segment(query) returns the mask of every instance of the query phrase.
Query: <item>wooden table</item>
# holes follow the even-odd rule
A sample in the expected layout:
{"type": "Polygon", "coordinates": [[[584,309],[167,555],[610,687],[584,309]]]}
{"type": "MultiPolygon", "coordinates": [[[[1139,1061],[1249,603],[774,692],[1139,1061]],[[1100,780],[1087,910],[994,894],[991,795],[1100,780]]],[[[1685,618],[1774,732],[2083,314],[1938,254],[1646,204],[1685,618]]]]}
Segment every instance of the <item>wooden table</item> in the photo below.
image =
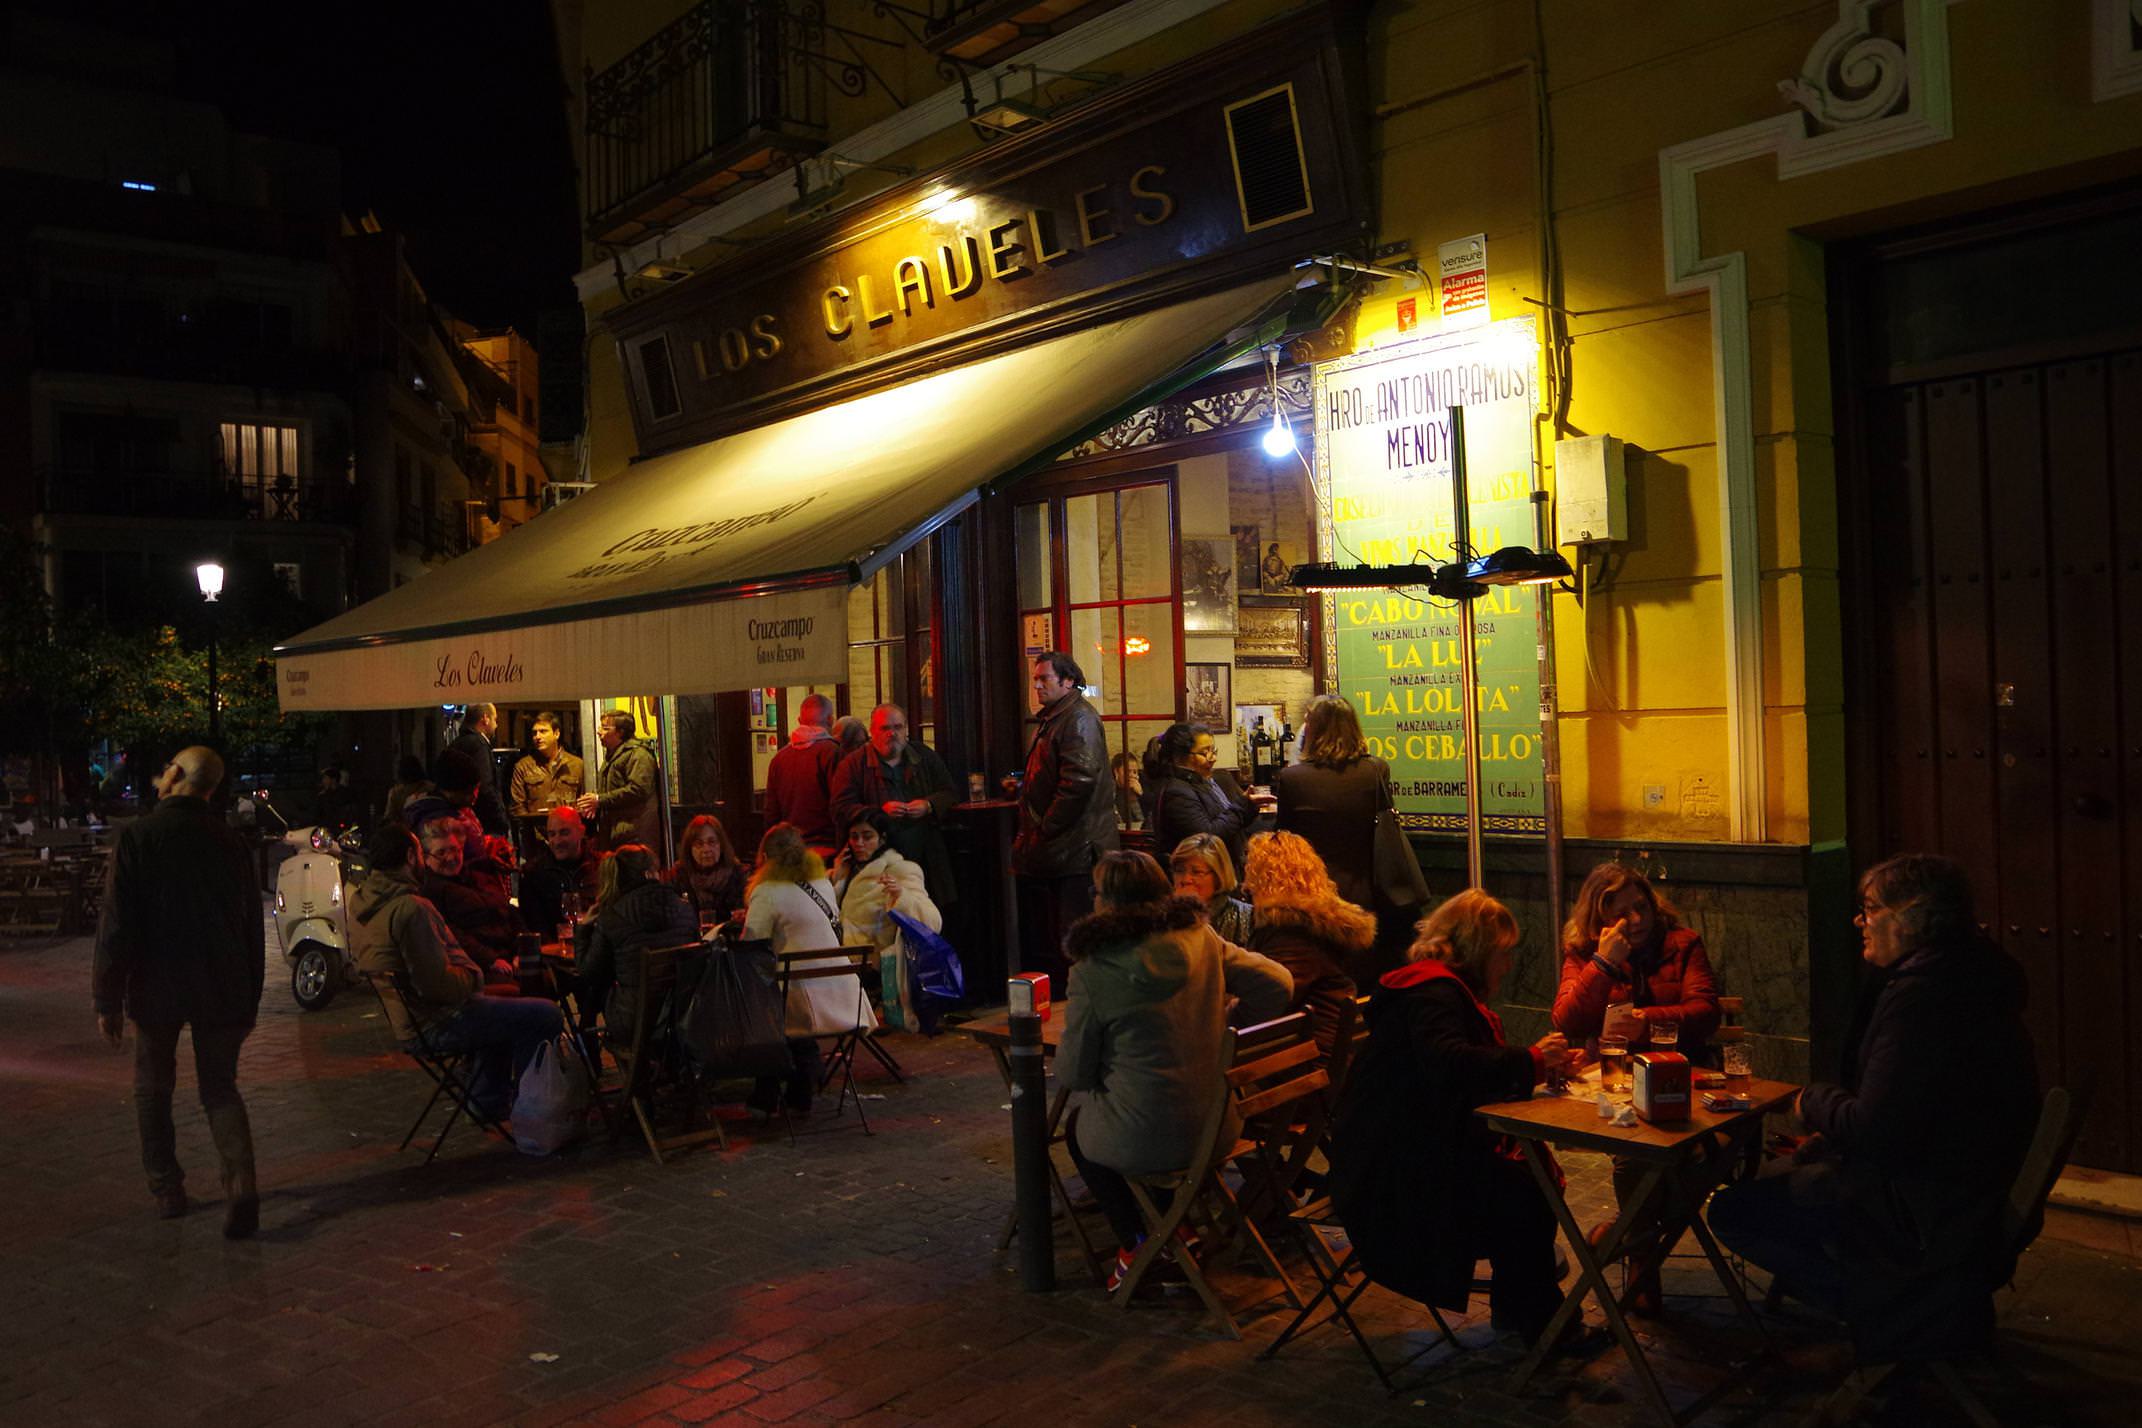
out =
{"type": "MultiPolygon", "coordinates": [[[[1100,1284],[1106,1282],[1106,1265],[1074,1208],[1053,1154],[1053,1148],[1066,1140],[1060,1126],[1067,1107],[1069,1090],[1059,1086],[1050,1100],[1047,1119],[1050,1151],[1048,1165],[1052,1192],[1081,1249],[1090,1272],[1100,1284]]],[[[952,1029],[970,1035],[990,1048],[1008,1090],[1014,1086],[1009,1055],[1011,1044],[1009,1011],[981,1015],[952,1029]]],[[[1058,1051],[1065,1024],[1066,1008],[1057,1003],[1041,1026],[1044,1056],[1052,1060],[1058,1051]]],[[[1018,1227],[1016,1207],[1008,1214],[996,1247],[1001,1252],[1009,1247],[1018,1227]]]]}
{"type": "Polygon", "coordinates": [[[1766,1112],[1788,1105],[1800,1088],[1786,1083],[1759,1080],[1737,1083],[1734,1089],[1752,1098],[1751,1110],[1715,1113],[1701,1108],[1702,1088],[1691,1092],[1696,1106],[1687,1122],[1616,1127],[1596,1109],[1597,1068],[1576,1083],[1577,1095],[1539,1095],[1527,1100],[1487,1104],[1475,1110],[1488,1126],[1516,1141],[1563,1230],[1581,1272],[1538,1342],[1514,1372],[1513,1388],[1521,1389],[1534,1375],[1565,1326],[1581,1313],[1585,1296],[1594,1296],[1653,1408],[1673,1428],[1690,1421],[1771,1354],[1768,1331],[1754,1313],[1739,1281],[1698,1212],[1709,1192],[1755,1144],[1766,1112]],[[1755,1333],[1762,1352],[1679,1413],[1668,1401],[1607,1284],[1602,1267],[1618,1255],[1633,1226],[1656,1214],[1660,1247],[1671,1247],[1684,1231],[1694,1234],[1741,1318],[1755,1333]],[[1639,1162],[1643,1173],[1600,1244],[1594,1246],[1571,1212],[1554,1180],[1548,1145],[1610,1154],[1639,1162]]]}

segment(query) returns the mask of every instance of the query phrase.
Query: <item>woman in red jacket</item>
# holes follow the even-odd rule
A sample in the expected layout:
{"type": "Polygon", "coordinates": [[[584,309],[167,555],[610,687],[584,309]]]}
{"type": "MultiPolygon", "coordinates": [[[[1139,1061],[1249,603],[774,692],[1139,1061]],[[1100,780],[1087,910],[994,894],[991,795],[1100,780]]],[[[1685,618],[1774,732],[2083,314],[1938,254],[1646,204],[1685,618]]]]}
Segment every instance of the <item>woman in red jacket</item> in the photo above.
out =
{"type": "MultiPolygon", "coordinates": [[[[1648,1037],[1648,1023],[1669,1019],[1679,1023],[1677,1050],[1694,1058],[1720,1023],[1720,1008],[1708,956],[1700,937],[1681,923],[1677,912],[1641,874],[1611,861],[1597,866],[1584,882],[1562,936],[1562,969],[1552,1015],[1553,1026],[1573,1044],[1583,1043],[1595,1050],[1610,1005],[1627,1005],[1631,1050],[1648,1037]]],[[[1662,1307],[1658,1265],[1672,1246],[1653,1245],[1631,1251],[1632,1290],[1629,1308],[1654,1316],[1662,1307]]],[[[1618,1199],[1630,1193],[1641,1175],[1641,1164],[1616,1156],[1612,1175],[1618,1199]]],[[[1652,1227],[1644,1223],[1633,1227],[1632,1242],[1640,1242],[1652,1227]]],[[[1602,1224],[1591,1233],[1595,1243],[1607,1227],[1602,1224]]]]}

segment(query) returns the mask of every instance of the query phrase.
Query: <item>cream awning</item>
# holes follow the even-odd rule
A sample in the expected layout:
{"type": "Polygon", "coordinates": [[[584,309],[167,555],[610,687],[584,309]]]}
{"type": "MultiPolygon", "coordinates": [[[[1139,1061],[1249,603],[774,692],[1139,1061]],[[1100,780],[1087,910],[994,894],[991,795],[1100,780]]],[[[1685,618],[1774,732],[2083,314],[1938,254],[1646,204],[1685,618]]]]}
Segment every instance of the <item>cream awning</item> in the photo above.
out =
{"type": "Polygon", "coordinates": [[[559,509],[278,647],[278,685],[284,710],[399,708],[483,699],[540,702],[633,693],[685,693],[840,681],[846,677],[845,592],[975,499],[982,485],[1028,466],[1207,371],[1255,336],[1248,330],[1295,286],[1291,276],[1227,290],[1074,333],[640,463],[559,509]]]}

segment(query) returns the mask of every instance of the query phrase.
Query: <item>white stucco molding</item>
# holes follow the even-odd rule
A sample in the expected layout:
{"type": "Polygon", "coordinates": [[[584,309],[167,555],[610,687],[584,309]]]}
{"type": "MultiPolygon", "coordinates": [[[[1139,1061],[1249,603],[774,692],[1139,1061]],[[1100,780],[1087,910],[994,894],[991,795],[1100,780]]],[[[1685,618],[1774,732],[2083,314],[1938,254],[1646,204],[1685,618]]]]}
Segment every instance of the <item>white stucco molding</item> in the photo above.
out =
{"type": "Polygon", "coordinates": [[[1798,76],[1778,87],[1800,110],[1662,149],[1659,156],[1665,277],[1668,294],[1706,293],[1710,309],[1725,608],[1724,653],[1727,675],[1729,836],[1736,841],[1761,841],[1767,837],[1759,549],[1746,261],[1744,252],[1703,253],[1697,176],[1707,170],[1775,155],[1779,181],[1945,141],[1952,136],[1947,8],[1955,0],[1902,0],[1905,38],[1901,46],[1873,32],[1870,16],[1877,0],[1839,0],[1839,20],[1817,40],[1798,76]]]}
{"type": "Polygon", "coordinates": [[[2142,0],[2091,0],[2092,99],[2095,103],[2142,92],[2142,0]]]}
{"type": "MultiPolygon", "coordinates": [[[[1090,68],[1097,61],[1220,7],[1227,0],[1134,0],[1019,53],[1014,58],[971,77],[972,90],[979,96],[995,95],[998,78],[1008,76],[1014,67],[1069,72],[1090,68]]],[[[758,184],[624,250],[621,260],[628,274],[666,255],[670,262],[694,248],[785,209],[794,196],[793,185],[776,178],[758,184]]],[[[830,147],[842,157],[859,162],[885,159],[967,120],[964,88],[955,84],[854,133],[836,138],[830,147]]],[[[577,273],[574,283],[583,304],[616,282],[616,264],[607,260],[577,273]]]]}

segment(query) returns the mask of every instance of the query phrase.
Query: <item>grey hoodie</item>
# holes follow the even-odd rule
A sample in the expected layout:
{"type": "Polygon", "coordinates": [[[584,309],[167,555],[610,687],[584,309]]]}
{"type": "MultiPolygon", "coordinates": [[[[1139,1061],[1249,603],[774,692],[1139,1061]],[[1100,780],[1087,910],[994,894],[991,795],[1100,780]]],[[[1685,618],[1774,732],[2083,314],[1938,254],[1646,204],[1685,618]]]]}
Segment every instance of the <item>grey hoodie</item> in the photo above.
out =
{"type": "Polygon", "coordinates": [[[418,1029],[451,1016],[484,985],[482,972],[464,952],[434,905],[418,893],[414,873],[408,869],[369,871],[350,896],[352,950],[358,970],[375,981],[399,982],[403,996],[385,995],[384,1002],[392,1031],[399,1041],[410,1041],[418,1029]]]}
{"type": "Polygon", "coordinates": [[[1279,963],[1224,941],[1203,922],[1196,901],[1178,897],[1162,905],[1101,911],[1074,924],[1066,941],[1073,961],[1057,1068],[1063,1086],[1079,1094],[1077,1136],[1082,1154],[1126,1174],[1162,1174],[1184,1169],[1195,1151],[1194,1139],[1222,1081],[1218,1058],[1229,995],[1241,1000],[1236,1022],[1250,1026],[1285,1013],[1293,980],[1279,963]]]}

